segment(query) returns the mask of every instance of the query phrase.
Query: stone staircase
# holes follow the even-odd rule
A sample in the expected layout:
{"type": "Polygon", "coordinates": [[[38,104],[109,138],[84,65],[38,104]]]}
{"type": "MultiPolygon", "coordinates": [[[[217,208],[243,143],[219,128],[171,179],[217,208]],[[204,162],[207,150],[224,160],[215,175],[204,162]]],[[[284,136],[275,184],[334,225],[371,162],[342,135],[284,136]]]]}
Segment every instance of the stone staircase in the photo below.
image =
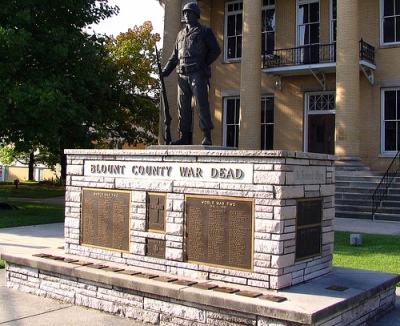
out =
{"type": "MultiPolygon", "coordinates": [[[[335,216],[341,218],[372,219],[372,195],[379,184],[383,174],[375,173],[367,170],[363,171],[345,171],[337,170],[335,178],[336,183],[335,207],[336,211],[335,216]]],[[[393,221],[400,222],[400,175],[391,182],[387,195],[374,215],[374,220],[393,221]]]]}

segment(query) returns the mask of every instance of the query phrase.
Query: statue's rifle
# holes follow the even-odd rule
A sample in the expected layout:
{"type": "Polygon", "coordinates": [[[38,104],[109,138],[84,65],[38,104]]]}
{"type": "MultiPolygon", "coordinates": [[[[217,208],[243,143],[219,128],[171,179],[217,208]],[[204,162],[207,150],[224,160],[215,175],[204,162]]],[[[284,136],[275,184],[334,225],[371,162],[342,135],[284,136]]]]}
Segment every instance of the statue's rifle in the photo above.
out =
{"type": "Polygon", "coordinates": [[[158,51],[156,46],[155,48],[156,52],[157,62],[161,84],[162,90],[162,95],[164,106],[164,117],[165,131],[164,140],[167,145],[169,145],[172,140],[171,138],[171,134],[170,127],[172,118],[171,118],[166,90],[164,80],[163,74],[158,51]]]}

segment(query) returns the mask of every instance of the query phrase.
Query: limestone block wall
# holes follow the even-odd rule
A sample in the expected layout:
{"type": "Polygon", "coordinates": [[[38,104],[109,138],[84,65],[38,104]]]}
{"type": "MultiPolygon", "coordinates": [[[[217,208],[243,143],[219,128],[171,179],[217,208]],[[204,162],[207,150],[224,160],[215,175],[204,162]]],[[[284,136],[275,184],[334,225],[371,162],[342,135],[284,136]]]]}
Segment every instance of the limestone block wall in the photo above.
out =
{"type": "Polygon", "coordinates": [[[65,249],[67,253],[160,271],[183,277],[207,280],[216,280],[271,289],[280,289],[312,279],[331,272],[334,237],[333,225],[334,217],[334,156],[308,153],[284,151],[199,150],[156,148],[136,151],[122,150],[67,150],[67,182],[65,224],[65,249]],[[250,271],[185,261],[185,199],[187,195],[209,196],[219,198],[253,199],[253,231],[252,266],[250,271]],[[128,190],[131,194],[130,217],[130,243],[129,252],[122,252],[105,248],[81,245],[82,189],[128,190]],[[296,259],[296,238],[298,202],[307,199],[320,199],[322,207],[321,240],[321,249],[318,255],[308,258],[296,259]],[[148,193],[166,194],[165,217],[165,232],[151,232],[147,227],[146,202],[148,193]],[[149,257],[146,253],[146,243],[149,239],[163,241],[165,245],[165,258],[149,257]],[[124,166],[120,169],[106,169],[109,165],[124,166]],[[159,169],[149,169],[155,166],[159,169]]]}

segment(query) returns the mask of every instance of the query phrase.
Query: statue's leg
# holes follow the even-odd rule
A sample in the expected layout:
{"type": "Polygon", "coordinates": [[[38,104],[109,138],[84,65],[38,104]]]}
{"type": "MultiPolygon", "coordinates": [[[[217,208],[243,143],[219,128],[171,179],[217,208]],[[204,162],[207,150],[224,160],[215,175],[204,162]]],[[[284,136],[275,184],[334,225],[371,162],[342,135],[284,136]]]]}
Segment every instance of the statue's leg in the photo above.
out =
{"type": "Polygon", "coordinates": [[[211,136],[211,131],[214,127],[211,117],[209,101],[209,87],[208,80],[204,76],[202,72],[198,72],[200,73],[195,74],[194,79],[192,83],[192,88],[196,103],[199,120],[200,129],[204,132],[204,138],[202,142],[203,145],[212,145],[211,136]]]}
{"type": "Polygon", "coordinates": [[[191,107],[192,91],[190,86],[190,82],[188,76],[179,75],[178,80],[178,109],[179,117],[178,128],[181,133],[181,135],[179,139],[170,143],[172,145],[190,145],[191,143],[190,135],[192,127],[192,116],[191,107]]]}

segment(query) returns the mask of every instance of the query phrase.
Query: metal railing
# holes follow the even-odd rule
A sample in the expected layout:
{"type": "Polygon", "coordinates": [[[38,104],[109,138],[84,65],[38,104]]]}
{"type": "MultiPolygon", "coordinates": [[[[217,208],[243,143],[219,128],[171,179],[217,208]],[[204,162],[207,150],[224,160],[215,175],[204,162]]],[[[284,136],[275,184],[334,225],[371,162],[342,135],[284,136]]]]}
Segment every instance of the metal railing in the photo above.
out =
{"type": "Polygon", "coordinates": [[[360,48],[359,52],[359,56],[360,60],[364,60],[369,62],[373,64],[375,64],[374,56],[375,48],[367,43],[362,40],[364,39],[361,39],[359,43],[360,48]]]}
{"type": "MultiPolygon", "coordinates": [[[[331,44],[319,44],[295,47],[296,48],[278,49],[274,50],[272,54],[264,54],[263,59],[263,68],[269,68],[295,66],[324,63],[332,63],[336,62],[336,42],[331,44]]],[[[361,60],[364,60],[374,64],[374,56],[375,48],[362,40],[361,38],[360,43],[360,47],[359,56],[361,60]]]]}
{"type": "Polygon", "coordinates": [[[386,172],[382,178],[379,184],[375,190],[372,196],[372,220],[374,217],[374,215],[381,204],[381,203],[388,193],[388,189],[394,179],[399,171],[400,167],[400,151],[398,151],[386,172]]]}
{"type": "Polygon", "coordinates": [[[280,67],[285,66],[294,66],[307,64],[311,64],[331,62],[335,62],[336,57],[336,53],[335,44],[319,44],[315,45],[301,46],[300,47],[284,49],[278,49],[273,52],[273,54],[268,54],[264,55],[264,68],[280,67]]]}

